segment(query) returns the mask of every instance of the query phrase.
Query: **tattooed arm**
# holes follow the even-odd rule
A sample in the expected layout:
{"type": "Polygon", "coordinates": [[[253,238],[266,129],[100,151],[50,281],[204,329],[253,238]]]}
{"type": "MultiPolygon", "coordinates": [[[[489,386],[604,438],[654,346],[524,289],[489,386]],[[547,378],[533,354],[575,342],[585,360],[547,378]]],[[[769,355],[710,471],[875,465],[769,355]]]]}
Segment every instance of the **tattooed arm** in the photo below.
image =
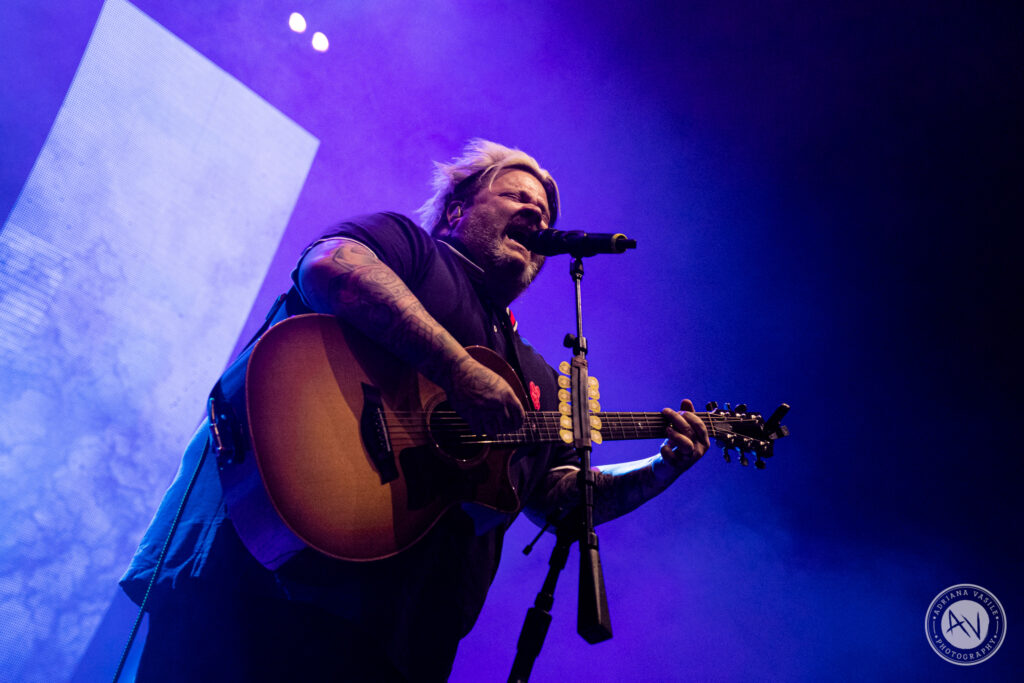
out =
{"type": "MultiPolygon", "coordinates": [[[[693,414],[693,404],[688,400],[683,400],[680,412],[665,408],[662,412],[672,421],[659,454],[643,460],[596,467],[596,478],[594,518],[595,524],[603,523],[632,511],[667,488],[676,478],[699,460],[709,447],[709,437],[703,422],[693,414]]],[[[561,517],[579,502],[577,484],[578,468],[566,466],[549,471],[546,491],[539,507],[543,515],[554,513],[555,518],[561,517]]],[[[530,516],[541,522],[541,515],[535,513],[530,516]]]]}
{"type": "Polygon", "coordinates": [[[308,303],[317,312],[334,314],[355,327],[416,369],[444,390],[456,411],[480,434],[517,430],[524,418],[524,410],[511,388],[503,379],[470,357],[462,346],[432,317],[399,277],[362,243],[343,238],[333,238],[314,245],[306,255],[299,267],[299,285],[308,303]]]}

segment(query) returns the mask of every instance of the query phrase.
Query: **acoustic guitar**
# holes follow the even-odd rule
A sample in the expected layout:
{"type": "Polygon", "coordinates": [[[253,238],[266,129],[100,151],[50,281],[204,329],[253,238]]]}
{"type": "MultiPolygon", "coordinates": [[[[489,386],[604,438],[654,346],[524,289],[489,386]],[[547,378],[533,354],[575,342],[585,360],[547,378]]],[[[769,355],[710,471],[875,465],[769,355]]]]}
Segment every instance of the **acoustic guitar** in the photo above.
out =
{"type": "MultiPolygon", "coordinates": [[[[253,348],[246,370],[246,401],[251,453],[219,466],[230,517],[245,545],[264,564],[273,569],[305,545],[342,560],[363,561],[382,559],[406,550],[424,536],[452,504],[473,502],[504,513],[516,513],[522,502],[509,477],[509,462],[515,450],[523,445],[571,442],[571,424],[565,404],[559,411],[528,411],[522,427],[514,433],[475,435],[451,408],[440,388],[331,315],[309,314],[288,318],[269,329],[253,348]]],[[[786,405],[766,422],[759,414],[713,408],[697,414],[718,443],[754,457],[759,468],[772,453],[773,441],[789,432],[779,423],[786,405]]],[[[664,438],[668,420],[659,412],[605,412],[591,417],[595,441],[664,438]]],[[[502,358],[484,347],[468,347],[471,356],[507,380],[525,407],[531,405],[516,374],[502,358]]]]}

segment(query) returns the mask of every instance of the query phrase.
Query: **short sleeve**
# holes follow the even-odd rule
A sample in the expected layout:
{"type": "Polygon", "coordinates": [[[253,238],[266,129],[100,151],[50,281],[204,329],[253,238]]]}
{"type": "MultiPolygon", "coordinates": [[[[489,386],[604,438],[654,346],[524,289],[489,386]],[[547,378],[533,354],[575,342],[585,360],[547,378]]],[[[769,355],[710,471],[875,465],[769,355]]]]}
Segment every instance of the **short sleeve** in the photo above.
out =
{"type": "MultiPolygon", "coordinates": [[[[421,228],[406,217],[396,213],[385,212],[355,217],[342,222],[313,242],[303,253],[298,262],[300,264],[310,248],[325,239],[341,237],[357,241],[369,248],[412,289],[417,287],[433,260],[437,258],[437,247],[433,239],[421,228]]],[[[292,274],[293,281],[297,283],[298,264],[292,274]]]]}

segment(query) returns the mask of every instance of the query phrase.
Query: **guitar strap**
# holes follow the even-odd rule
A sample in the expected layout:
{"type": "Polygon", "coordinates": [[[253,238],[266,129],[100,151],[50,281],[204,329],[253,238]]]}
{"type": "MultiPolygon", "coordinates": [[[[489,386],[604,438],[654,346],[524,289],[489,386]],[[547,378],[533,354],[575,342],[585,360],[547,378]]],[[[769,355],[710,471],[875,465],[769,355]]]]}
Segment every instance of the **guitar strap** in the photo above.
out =
{"type": "Polygon", "coordinates": [[[513,328],[508,309],[503,309],[498,314],[501,320],[501,326],[505,339],[508,351],[506,355],[508,360],[512,366],[524,387],[529,386],[529,382],[524,375],[520,360],[517,343],[517,336],[513,328]]]}
{"type": "Polygon", "coordinates": [[[280,295],[270,309],[263,323],[236,358],[223,373],[211,391],[207,404],[207,416],[210,421],[211,446],[220,467],[231,463],[237,456],[243,456],[248,448],[248,427],[243,418],[246,414],[244,383],[248,359],[255,344],[271,326],[290,316],[313,312],[303,301],[296,287],[292,286],[286,293],[280,295]]]}

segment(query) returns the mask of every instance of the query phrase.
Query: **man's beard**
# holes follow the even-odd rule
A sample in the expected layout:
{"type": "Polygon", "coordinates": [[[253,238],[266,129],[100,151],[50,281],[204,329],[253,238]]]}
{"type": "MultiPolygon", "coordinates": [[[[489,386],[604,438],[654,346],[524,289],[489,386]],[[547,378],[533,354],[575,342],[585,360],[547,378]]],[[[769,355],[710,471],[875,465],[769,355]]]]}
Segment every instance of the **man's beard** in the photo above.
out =
{"type": "Polygon", "coordinates": [[[486,225],[480,225],[470,216],[470,222],[462,232],[462,239],[466,248],[485,272],[485,284],[494,297],[506,305],[520,295],[533,281],[539,273],[545,261],[544,256],[530,252],[527,263],[503,251],[504,234],[494,237],[494,231],[486,225]]]}

